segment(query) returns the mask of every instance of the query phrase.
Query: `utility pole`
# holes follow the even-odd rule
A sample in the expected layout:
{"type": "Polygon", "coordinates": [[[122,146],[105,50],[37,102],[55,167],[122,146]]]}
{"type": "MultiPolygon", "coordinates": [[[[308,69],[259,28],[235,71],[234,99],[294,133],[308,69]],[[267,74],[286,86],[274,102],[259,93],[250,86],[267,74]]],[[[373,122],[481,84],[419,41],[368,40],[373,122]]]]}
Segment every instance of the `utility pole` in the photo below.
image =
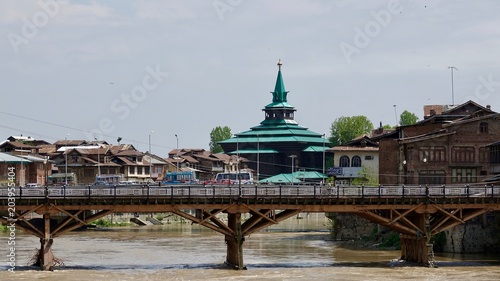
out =
{"type": "Polygon", "coordinates": [[[396,122],[396,126],[398,126],[398,118],[397,114],[396,105],[393,105],[394,109],[395,116],[396,122]]]}
{"type": "Polygon", "coordinates": [[[451,87],[452,101],[452,105],[456,104],[454,102],[454,70],[458,70],[457,68],[453,66],[450,66],[447,68],[451,70],[451,87]]]}

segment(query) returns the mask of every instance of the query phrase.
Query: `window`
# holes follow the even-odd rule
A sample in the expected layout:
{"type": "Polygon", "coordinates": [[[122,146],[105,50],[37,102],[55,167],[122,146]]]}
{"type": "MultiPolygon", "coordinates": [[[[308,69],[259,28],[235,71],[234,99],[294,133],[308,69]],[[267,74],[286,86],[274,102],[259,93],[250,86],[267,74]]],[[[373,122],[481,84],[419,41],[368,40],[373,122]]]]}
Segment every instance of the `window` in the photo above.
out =
{"type": "Polygon", "coordinates": [[[353,156],[352,161],[352,167],[361,167],[361,158],[358,156],[353,156]]]}
{"type": "Polygon", "coordinates": [[[349,157],[345,156],[342,156],[339,161],[339,167],[350,167],[350,162],[349,157]]]}
{"type": "Polygon", "coordinates": [[[475,162],[475,151],[474,147],[452,147],[451,152],[452,162],[468,163],[472,163],[475,162]]]}
{"type": "Polygon", "coordinates": [[[372,160],[375,158],[371,155],[365,155],[364,159],[367,160],[372,160]]]}
{"type": "Polygon", "coordinates": [[[477,182],[476,173],[476,169],[474,168],[456,168],[452,169],[452,183],[473,183],[477,182]]]}
{"type": "Polygon", "coordinates": [[[137,166],[137,174],[139,175],[143,174],[143,167],[139,166],[138,168],[137,166]]]}
{"type": "Polygon", "coordinates": [[[488,161],[492,164],[499,164],[500,162],[500,145],[490,146],[490,161],[488,161]]]}
{"type": "Polygon", "coordinates": [[[446,173],[445,171],[433,170],[424,170],[419,172],[419,184],[445,184],[446,182],[446,173]]]}
{"type": "Polygon", "coordinates": [[[426,161],[433,162],[445,162],[446,160],[446,151],[445,147],[441,146],[428,146],[424,147],[420,147],[419,150],[419,158],[422,162],[424,158],[428,160],[426,161]]]}
{"type": "Polygon", "coordinates": [[[487,147],[480,147],[479,150],[479,162],[482,163],[489,163],[489,151],[487,147]]]}
{"type": "Polygon", "coordinates": [[[483,134],[488,134],[488,123],[486,122],[481,122],[479,125],[479,132],[483,134]]]}
{"type": "Polygon", "coordinates": [[[135,174],[135,167],[133,166],[129,166],[129,174],[135,174]]]}

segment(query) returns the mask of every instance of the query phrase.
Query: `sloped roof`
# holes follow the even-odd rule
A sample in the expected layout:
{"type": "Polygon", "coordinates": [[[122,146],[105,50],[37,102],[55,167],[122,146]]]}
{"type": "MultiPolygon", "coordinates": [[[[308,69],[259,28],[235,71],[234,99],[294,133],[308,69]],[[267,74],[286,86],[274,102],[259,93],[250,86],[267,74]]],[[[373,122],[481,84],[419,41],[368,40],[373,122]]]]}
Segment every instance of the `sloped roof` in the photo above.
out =
{"type": "Polygon", "coordinates": [[[32,163],[32,161],[19,157],[6,153],[0,152],[0,162],[7,163],[15,164],[26,163],[32,163]]]}
{"type": "Polygon", "coordinates": [[[26,149],[30,149],[37,148],[34,146],[25,144],[21,142],[13,141],[5,141],[1,143],[0,146],[5,146],[9,145],[15,148],[26,149]]]}
{"type": "MultiPolygon", "coordinates": [[[[290,174],[280,174],[273,176],[260,180],[259,179],[259,183],[274,183],[278,184],[282,183],[291,184],[292,182],[292,175],[290,174]]],[[[293,179],[293,183],[300,183],[303,182],[299,179],[294,177],[293,179]]]]}
{"type": "Polygon", "coordinates": [[[280,174],[267,178],[260,180],[259,183],[292,183],[292,179],[294,183],[301,183],[308,180],[320,180],[326,178],[323,174],[315,171],[297,171],[292,174],[291,173],[285,174],[280,174]]]}

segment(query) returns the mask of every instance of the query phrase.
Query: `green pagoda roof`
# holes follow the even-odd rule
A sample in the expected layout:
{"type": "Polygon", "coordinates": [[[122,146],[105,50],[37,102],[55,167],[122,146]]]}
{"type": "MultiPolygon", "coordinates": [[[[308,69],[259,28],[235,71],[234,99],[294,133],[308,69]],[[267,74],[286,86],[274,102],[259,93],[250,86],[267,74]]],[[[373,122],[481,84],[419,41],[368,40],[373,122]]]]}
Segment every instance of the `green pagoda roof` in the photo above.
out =
{"type": "MultiPolygon", "coordinates": [[[[288,104],[287,99],[288,91],[286,91],[281,70],[282,63],[280,59],[278,63],[278,72],[275,87],[272,93],[272,103],[266,105],[263,110],[266,114],[266,118],[258,126],[252,127],[247,131],[242,132],[229,139],[219,142],[220,144],[267,143],[301,143],[306,144],[309,148],[306,152],[317,152],[320,146],[322,151],[325,140],[322,135],[311,131],[306,128],[301,126],[294,120],[293,115],[296,110],[292,105],[288,104]]],[[[327,147],[331,144],[326,140],[327,147]]],[[[228,153],[234,153],[235,151],[228,151],[228,153]]]]}

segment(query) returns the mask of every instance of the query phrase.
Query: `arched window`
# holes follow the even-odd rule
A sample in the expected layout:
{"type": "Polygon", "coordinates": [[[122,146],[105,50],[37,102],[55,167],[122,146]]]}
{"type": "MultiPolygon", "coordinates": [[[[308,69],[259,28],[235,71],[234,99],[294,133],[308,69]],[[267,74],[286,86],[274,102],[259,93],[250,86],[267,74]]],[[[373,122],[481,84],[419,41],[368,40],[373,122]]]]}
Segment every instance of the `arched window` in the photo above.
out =
{"type": "Polygon", "coordinates": [[[358,156],[354,156],[352,159],[352,167],[361,167],[361,158],[358,156]]]}
{"type": "Polygon", "coordinates": [[[345,156],[341,156],[343,157],[340,157],[339,163],[339,167],[350,167],[350,162],[349,157],[345,156]]]}

